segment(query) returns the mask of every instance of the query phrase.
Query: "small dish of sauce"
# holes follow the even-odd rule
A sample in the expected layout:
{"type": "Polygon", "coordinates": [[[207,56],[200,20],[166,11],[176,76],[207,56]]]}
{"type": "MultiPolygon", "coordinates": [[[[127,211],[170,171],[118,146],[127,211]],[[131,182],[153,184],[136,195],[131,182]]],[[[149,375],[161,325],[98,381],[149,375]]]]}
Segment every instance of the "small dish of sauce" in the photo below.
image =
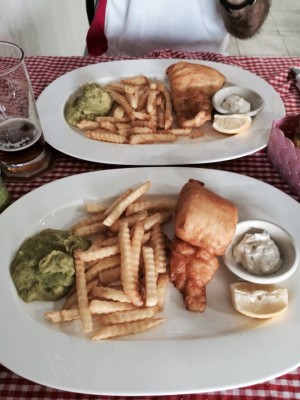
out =
{"type": "Polygon", "coordinates": [[[224,264],[236,275],[246,281],[257,283],[266,284],[277,283],[290,277],[296,270],[299,264],[299,251],[293,238],[285,229],[274,223],[262,220],[249,220],[238,223],[234,237],[231,243],[228,247],[223,257],[224,264]]]}
{"type": "Polygon", "coordinates": [[[253,117],[263,110],[264,106],[264,100],[262,96],[258,93],[248,88],[240,86],[231,86],[229,85],[224,87],[215,93],[212,98],[212,104],[214,108],[217,113],[226,115],[231,114],[245,114],[251,117],[253,117]]]}

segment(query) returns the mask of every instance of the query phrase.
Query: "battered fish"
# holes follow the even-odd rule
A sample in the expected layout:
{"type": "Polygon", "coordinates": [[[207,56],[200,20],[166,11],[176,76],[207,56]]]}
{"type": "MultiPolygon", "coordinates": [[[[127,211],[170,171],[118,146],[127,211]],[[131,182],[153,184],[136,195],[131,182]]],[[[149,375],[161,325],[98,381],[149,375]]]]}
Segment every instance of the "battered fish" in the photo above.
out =
{"type": "Polygon", "coordinates": [[[182,188],[176,205],[174,225],[175,231],[175,236],[172,242],[172,247],[170,265],[170,279],[178,289],[182,292],[187,309],[193,311],[204,312],[206,304],[206,286],[214,276],[219,264],[217,256],[223,255],[225,251],[232,239],[235,231],[238,220],[238,212],[236,206],[228,200],[205,188],[203,183],[196,180],[190,179],[182,188]]]}
{"type": "Polygon", "coordinates": [[[199,127],[211,118],[212,107],[211,102],[211,96],[224,85],[226,79],[225,76],[213,68],[199,64],[182,61],[168,67],[166,71],[170,81],[172,102],[177,116],[178,124],[182,127],[199,127]]]}
{"type": "Polygon", "coordinates": [[[204,249],[198,248],[187,243],[178,238],[175,238],[172,243],[172,254],[170,262],[170,278],[177,288],[183,293],[184,301],[188,310],[192,311],[203,312],[206,306],[206,287],[213,277],[219,265],[217,257],[204,249]]]}
{"type": "Polygon", "coordinates": [[[238,220],[238,214],[237,207],[231,202],[206,188],[203,183],[191,178],[182,188],[177,201],[175,211],[175,235],[192,245],[198,247],[205,249],[211,253],[219,256],[223,255],[232,238],[235,231],[238,220]]]}

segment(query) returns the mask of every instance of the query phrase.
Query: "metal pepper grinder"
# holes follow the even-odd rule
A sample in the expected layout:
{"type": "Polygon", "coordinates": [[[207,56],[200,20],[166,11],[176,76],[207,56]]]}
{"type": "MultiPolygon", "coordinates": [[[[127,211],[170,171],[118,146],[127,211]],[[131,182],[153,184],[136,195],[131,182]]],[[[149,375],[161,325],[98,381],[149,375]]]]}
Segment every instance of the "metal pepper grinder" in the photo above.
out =
{"type": "Polygon", "coordinates": [[[10,199],[11,201],[10,195],[2,179],[1,174],[1,169],[0,172],[0,214],[10,203],[10,199]]]}

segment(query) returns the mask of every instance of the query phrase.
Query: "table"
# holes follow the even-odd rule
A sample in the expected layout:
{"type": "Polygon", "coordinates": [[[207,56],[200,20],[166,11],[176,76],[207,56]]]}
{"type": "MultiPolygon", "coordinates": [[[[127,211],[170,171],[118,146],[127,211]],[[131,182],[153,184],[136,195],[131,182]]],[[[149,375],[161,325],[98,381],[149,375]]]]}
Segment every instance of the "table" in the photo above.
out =
{"type": "MultiPolygon", "coordinates": [[[[294,65],[300,66],[300,58],[261,58],[230,56],[226,56],[210,53],[191,53],[167,50],[150,52],[145,58],[171,58],[204,60],[234,65],[250,71],[260,76],[272,85],[281,96],[288,116],[300,112],[300,94],[295,84],[290,68],[294,65]]],[[[138,397],[142,399],[196,400],[213,399],[264,399],[279,398],[300,399],[300,367],[285,375],[257,385],[236,389],[210,393],[166,396],[153,396],[138,397]]],[[[95,163],[79,160],[54,150],[53,164],[47,172],[33,180],[20,182],[6,180],[6,184],[14,201],[36,188],[47,183],[63,177],[85,172],[122,167],[95,163]]],[[[75,57],[27,57],[26,61],[35,96],[38,97],[42,90],[55,79],[71,70],[91,64],[116,60],[121,58],[95,57],[75,57]]],[[[57,390],[31,382],[13,373],[0,364],[0,398],[7,399],[79,399],[83,400],[92,399],[122,399],[122,397],[84,395],[57,390]]],[[[275,171],[264,149],[251,155],[234,160],[217,163],[204,164],[204,168],[219,169],[239,173],[261,180],[276,187],[296,199],[296,195],[291,191],[287,183],[283,181],[279,173],[275,171]]]]}

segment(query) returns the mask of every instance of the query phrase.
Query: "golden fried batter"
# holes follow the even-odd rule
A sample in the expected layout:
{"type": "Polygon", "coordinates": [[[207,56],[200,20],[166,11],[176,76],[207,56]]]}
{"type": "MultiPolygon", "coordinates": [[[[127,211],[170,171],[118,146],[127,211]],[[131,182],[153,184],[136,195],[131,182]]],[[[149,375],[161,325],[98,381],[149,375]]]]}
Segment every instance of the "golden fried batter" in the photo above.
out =
{"type": "Polygon", "coordinates": [[[204,249],[198,248],[187,243],[175,237],[172,244],[172,249],[170,267],[170,279],[179,290],[183,293],[184,299],[187,309],[193,311],[204,312],[206,305],[206,285],[210,282],[219,266],[218,260],[216,256],[208,252],[204,249]]]}
{"type": "Polygon", "coordinates": [[[210,282],[218,268],[219,264],[217,256],[222,255],[231,241],[235,231],[238,218],[238,212],[236,206],[226,199],[204,187],[203,183],[196,180],[190,179],[182,188],[176,204],[174,225],[175,229],[175,236],[172,242],[172,248],[170,264],[170,279],[174,284],[183,294],[186,306],[188,310],[203,312],[206,305],[206,285],[210,282]]]}
{"type": "Polygon", "coordinates": [[[225,76],[213,68],[199,64],[182,61],[168,67],[166,71],[170,81],[172,102],[177,116],[178,124],[182,127],[200,127],[204,123],[211,118],[212,107],[211,102],[211,96],[224,85],[226,79],[225,76]]]}

